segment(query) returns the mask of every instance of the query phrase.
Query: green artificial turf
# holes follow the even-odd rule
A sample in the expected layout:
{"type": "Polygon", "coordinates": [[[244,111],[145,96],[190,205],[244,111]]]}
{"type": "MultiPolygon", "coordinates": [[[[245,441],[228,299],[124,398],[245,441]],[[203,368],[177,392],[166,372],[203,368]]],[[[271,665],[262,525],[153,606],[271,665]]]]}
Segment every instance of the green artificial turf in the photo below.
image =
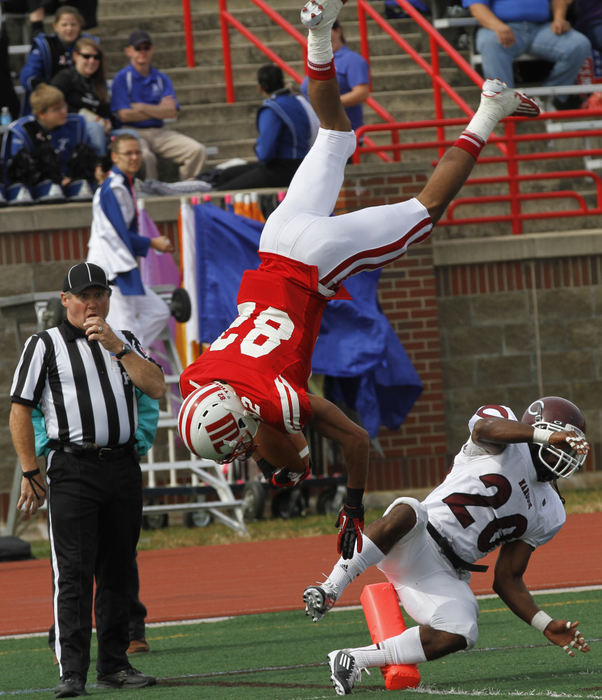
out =
{"type": "MultiPolygon", "coordinates": [[[[185,698],[220,700],[239,698],[246,700],[313,700],[336,697],[329,680],[326,654],[333,649],[368,644],[370,640],[362,610],[331,611],[320,623],[314,624],[299,611],[237,617],[227,620],[184,625],[150,627],[146,630],[152,653],[131,657],[134,667],[158,677],[158,686],[136,691],[96,690],[93,658],[88,685],[89,695],[110,700],[114,698],[167,700],[185,698]]],[[[517,619],[497,598],[481,600],[480,637],[475,649],[421,665],[422,684],[417,690],[385,691],[380,669],[375,669],[356,686],[354,697],[413,698],[431,697],[508,698],[527,697],[602,698],[602,644],[599,638],[602,627],[602,591],[578,591],[537,596],[539,604],[554,617],[580,621],[580,630],[591,642],[592,652],[570,659],[561,649],[548,644],[543,636],[517,619]]],[[[58,679],[58,672],[44,638],[0,639],[0,697],[54,697],[52,690],[58,679]]]]}

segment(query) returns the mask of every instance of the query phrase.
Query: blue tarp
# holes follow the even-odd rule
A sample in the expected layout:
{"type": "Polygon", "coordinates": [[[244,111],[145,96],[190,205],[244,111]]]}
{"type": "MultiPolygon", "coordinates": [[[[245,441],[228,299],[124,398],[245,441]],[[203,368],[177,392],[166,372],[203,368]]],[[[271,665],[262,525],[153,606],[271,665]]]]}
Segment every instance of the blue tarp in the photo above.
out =
{"type": "MultiPolygon", "coordinates": [[[[422,384],[402,345],[378,305],[377,288],[380,270],[361,273],[347,280],[345,286],[353,297],[352,301],[332,301],[327,305],[312,361],[312,372],[326,376],[325,389],[327,398],[344,403],[359,414],[362,423],[371,436],[375,438],[381,424],[393,430],[399,427],[422,391],[422,384]]],[[[210,343],[226,329],[237,314],[235,299],[244,270],[257,268],[260,262],[257,252],[262,223],[223,210],[209,203],[194,206],[197,258],[197,283],[200,342],[210,343]]]]}

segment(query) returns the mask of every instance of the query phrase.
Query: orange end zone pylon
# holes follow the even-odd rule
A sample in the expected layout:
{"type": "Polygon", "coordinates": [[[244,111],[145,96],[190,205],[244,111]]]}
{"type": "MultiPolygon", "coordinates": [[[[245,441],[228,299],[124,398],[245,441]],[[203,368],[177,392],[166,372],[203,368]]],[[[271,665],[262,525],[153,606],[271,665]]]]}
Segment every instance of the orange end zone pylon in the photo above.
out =
{"type": "MultiPolygon", "coordinates": [[[[378,643],[386,639],[401,634],[406,628],[402,615],[398,599],[393,585],[389,582],[376,584],[366,585],[363,590],[360,599],[373,643],[378,643]]],[[[381,667],[386,689],[392,690],[416,687],[420,682],[420,674],[416,664],[401,664],[381,667]]]]}

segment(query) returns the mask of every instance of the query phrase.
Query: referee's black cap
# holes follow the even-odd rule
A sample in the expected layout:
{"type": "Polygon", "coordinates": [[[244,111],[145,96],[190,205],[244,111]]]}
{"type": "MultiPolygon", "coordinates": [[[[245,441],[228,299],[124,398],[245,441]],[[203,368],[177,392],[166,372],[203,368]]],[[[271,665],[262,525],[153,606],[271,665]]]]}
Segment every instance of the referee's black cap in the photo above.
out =
{"type": "Polygon", "coordinates": [[[70,268],[65,277],[63,285],[63,292],[70,292],[74,294],[78,294],[89,287],[100,287],[109,290],[111,289],[108,283],[105,271],[99,266],[92,263],[83,262],[75,265],[70,268]]]}

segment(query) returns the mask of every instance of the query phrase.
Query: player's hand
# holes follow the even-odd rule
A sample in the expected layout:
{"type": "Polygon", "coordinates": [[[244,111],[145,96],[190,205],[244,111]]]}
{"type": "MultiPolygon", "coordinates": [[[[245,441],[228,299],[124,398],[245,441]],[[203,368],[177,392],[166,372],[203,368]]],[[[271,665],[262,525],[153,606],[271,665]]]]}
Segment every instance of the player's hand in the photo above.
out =
{"type": "Polygon", "coordinates": [[[590,648],[577,628],[579,623],[562,620],[552,620],[545,629],[543,635],[553,643],[562,647],[565,652],[571,657],[575,656],[574,650],[585,652],[589,652],[590,648]]]}
{"type": "Polygon", "coordinates": [[[570,430],[568,431],[557,431],[552,434],[549,439],[549,444],[555,446],[562,447],[566,444],[571,449],[578,454],[588,454],[590,450],[590,446],[586,438],[577,434],[575,431],[570,430]]]}
{"type": "Polygon", "coordinates": [[[364,510],[363,505],[355,506],[344,504],[335,524],[339,529],[337,544],[337,551],[345,559],[351,559],[354,553],[354,546],[357,540],[357,551],[361,553],[363,544],[364,514],[364,510]]]}
{"type": "Polygon", "coordinates": [[[285,488],[293,488],[306,479],[311,474],[311,468],[310,464],[307,464],[302,472],[293,472],[287,467],[280,468],[273,473],[270,480],[272,487],[276,489],[285,488]]]}

